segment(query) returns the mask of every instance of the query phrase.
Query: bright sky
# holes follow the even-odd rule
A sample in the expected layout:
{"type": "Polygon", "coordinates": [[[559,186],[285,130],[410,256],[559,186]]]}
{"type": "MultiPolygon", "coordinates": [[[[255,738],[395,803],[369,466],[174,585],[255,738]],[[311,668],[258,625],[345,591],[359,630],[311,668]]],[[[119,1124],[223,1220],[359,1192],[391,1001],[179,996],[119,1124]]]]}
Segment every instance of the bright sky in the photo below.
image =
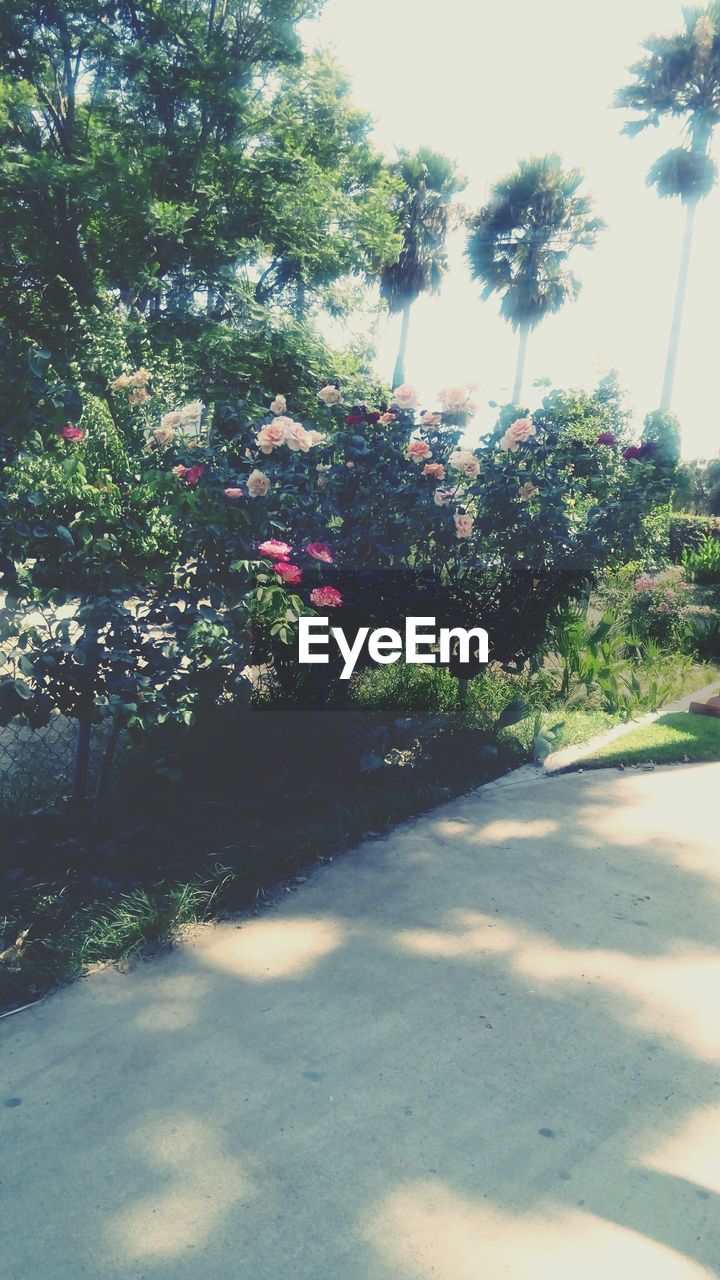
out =
{"type": "MultiPolygon", "coordinates": [[[[544,393],[531,387],[534,378],[549,377],[557,387],[591,386],[603,372],[616,368],[639,420],[659,402],[685,212],[679,201],[662,201],[644,185],[646,172],[658,154],[681,140],[673,126],[630,139],[620,134],[624,116],[610,107],[615,90],[627,80],[626,69],[640,55],[641,38],[654,31],[673,32],[681,25],[681,4],[671,0],[523,0],[441,0],[328,0],[322,19],[311,25],[311,41],[331,48],[352,77],[354,101],[375,117],[377,142],[390,157],[398,147],[426,145],[455,157],[469,181],[462,199],[475,208],[485,200],[490,184],[526,156],[557,150],[569,166],[581,166],[607,228],[593,251],[579,250],[573,264],[584,285],[579,300],[536,330],[529,342],[526,386],[531,408],[544,393]]],[[[492,301],[483,304],[463,256],[464,234],[451,244],[451,270],[439,298],[419,300],[413,309],[406,376],[430,399],[435,389],[454,382],[477,381],[479,402],[510,399],[517,340],[492,301]]],[[[685,457],[714,456],[720,448],[712,350],[717,350],[717,311],[720,294],[720,187],[700,206],[673,407],[682,421],[685,457]]],[[[392,317],[381,328],[377,365],[389,379],[396,348],[399,321],[392,317]]],[[[480,417],[483,430],[493,417],[489,408],[480,417]]]]}

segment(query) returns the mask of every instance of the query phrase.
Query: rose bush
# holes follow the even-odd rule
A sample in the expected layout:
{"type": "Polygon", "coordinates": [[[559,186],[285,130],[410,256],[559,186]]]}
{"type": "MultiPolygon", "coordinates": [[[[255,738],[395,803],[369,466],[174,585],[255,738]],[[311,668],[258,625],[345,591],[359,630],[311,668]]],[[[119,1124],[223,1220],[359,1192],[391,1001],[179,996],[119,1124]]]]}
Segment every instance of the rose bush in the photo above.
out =
{"type": "Polygon", "coordinates": [[[401,624],[408,614],[431,615],[443,626],[484,624],[491,635],[491,659],[515,668],[540,652],[550,612],[585,592],[600,569],[627,559],[644,539],[648,514],[668,499],[673,465],[651,439],[633,454],[616,390],[606,382],[592,396],[551,393],[533,418],[504,408],[495,429],[470,446],[466,438],[474,410],[470,387],[445,388],[429,407],[409,385],[371,403],[347,399],[341,384],[318,385],[313,420],[295,412],[283,388],[267,396],[265,414],[250,413],[246,401],[205,406],[200,398],[168,403],[169,378],[156,384],[151,369],[115,369],[107,387],[110,412],[125,444],[122,455],[98,448],[92,422],[76,404],[72,422],[36,427],[4,472],[0,528],[3,588],[7,594],[6,633],[14,635],[19,672],[10,692],[0,693],[0,714],[23,712],[36,720],[55,706],[86,720],[111,711],[139,728],[171,718],[190,723],[199,704],[248,696],[242,669],[263,662],[298,677],[293,644],[299,615],[331,609],[344,627],[401,624]]]}

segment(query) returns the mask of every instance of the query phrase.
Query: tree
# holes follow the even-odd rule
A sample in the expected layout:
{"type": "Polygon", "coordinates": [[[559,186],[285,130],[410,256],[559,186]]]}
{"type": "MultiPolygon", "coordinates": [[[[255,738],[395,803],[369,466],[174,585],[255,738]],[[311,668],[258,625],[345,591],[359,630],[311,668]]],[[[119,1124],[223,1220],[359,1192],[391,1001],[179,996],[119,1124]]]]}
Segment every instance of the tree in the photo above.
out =
{"type": "Polygon", "coordinates": [[[633,136],[668,117],[682,121],[686,139],[685,145],[669,150],[652,166],[647,177],[648,185],[655,186],[661,198],[680,197],[686,208],[686,219],[664,375],[660,407],[663,413],[671,407],[697,208],[700,200],[707,196],[715,183],[716,169],[708,153],[713,133],[720,119],[720,3],[714,3],[703,9],[684,9],[684,29],[671,36],[652,36],[643,44],[648,54],[631,68],[632,81],[616,94],[616,106],[633,111],[639,117],[626,122],[623,132],[633,136]]]}
{"type": "Polygon", "coordinates": [[[395,388],[405,381],[405,365],[411,306],[423,292],[438,293],[447,265],[445,244],[450,221],[450,207],[453,196],[463,189],[466,181],[458,174],[454,162],[442,155],[426,149],[421,149],[413,154],[402,152],[392,170],[402,184],[393,204],[402,239],[402,246],[397,259],[386,266],[381,276],[381,292],[393,314],[401,313],[401,333],[392,384],[395,388]]]}
{"type": "MultiPolygon", "coordinates": [[[[121,316],[142,318],[150,345],[172,343],[180,359],[192,362],[198,341],[249,335],[244,350],[253,352],[259,328],[271,346],[278,326],[285,338],[303,335],[283,322],[289,313],[301,326],[325,291],[345,276],[374,277],[399,245],[391,203],[394,181],[370,140],[370,119],[352,107],[346,82],[328,57],[303,57],[296,25],[319,8],[317,0],[167,0],[161,5],[133,5],[120,0],[61,0],[50,6],[8,0],[0,8],[0,217],[5,233],[0,252],[0,316],[12,331],[55,351],[60,340],[84,355],[78,315],[96,329],[95,312],[110,304],[121,316]]],[[[247,384],[260,381],[260,361],[247,361],[247,384]]]]}
{"type": "Polygon", "coordinates": [[[518,405],[522,391],[528,335],[546,317],[577,296],[581,285],[567,263],[575,247],[592,247],[604,223],[593,215],[591,198],[578,194],[584,176],[578,169],[564,170],[559,156],[552,154],[521,162],[516,170],[493,186],[489,200],[472,221],[467,250],[474,278],[483,284],[483,300],[498,292],[501,296],[501,314],[520,335],[512,402],[518,405]]]}

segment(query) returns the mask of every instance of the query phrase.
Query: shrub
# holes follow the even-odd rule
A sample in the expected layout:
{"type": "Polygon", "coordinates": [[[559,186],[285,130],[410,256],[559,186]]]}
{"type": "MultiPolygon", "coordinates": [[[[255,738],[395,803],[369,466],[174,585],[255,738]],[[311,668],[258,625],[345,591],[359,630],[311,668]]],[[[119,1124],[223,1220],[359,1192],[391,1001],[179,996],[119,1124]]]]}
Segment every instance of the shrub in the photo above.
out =
{"type": "Polygon", "coordinates": [[[694,550],[685,549],[682,559],[683,567],[695,582],[707,584],[720,584],[720,539],[706,535],[704,539],[694,550]]]}
{"type": "Polygon", "coordinates": [[[674,513],[670,516],[669,527],[669,541],[668,554],[671,561],[677,564],[682,562],[684,550],[696,550],[706,538],[720,539],[720,518],[686,513],[674,513]]]}

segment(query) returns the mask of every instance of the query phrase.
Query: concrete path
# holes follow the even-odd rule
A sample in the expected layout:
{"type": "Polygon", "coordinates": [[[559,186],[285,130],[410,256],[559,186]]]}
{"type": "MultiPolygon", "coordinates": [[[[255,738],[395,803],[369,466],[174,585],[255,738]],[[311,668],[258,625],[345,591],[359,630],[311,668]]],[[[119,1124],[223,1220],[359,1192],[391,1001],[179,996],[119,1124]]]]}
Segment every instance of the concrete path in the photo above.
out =
{"type": "Polygon", "coordinates": [[[203,929],[192,942],[125,975],[107,970],[0,1024],[1,1274],[4,1280],[625,1280],[692,1280],[720,1276],[720,854],[717,837],[720,764],[641,772],[606,772],[494,784],[320,870],[274,908],[250,922],[203,929]]]}

